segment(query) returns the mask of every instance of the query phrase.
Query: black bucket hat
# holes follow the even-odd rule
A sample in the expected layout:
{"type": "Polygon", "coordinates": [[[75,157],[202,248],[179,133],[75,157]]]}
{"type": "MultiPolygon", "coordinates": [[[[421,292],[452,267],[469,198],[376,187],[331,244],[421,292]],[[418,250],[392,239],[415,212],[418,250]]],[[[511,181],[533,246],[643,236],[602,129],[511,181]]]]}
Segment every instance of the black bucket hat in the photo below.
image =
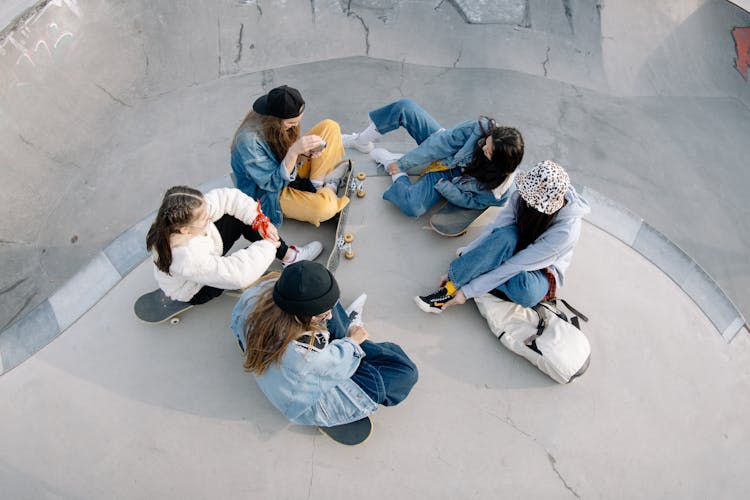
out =
{"type": "Polygon", "coordinates": [[[335,278],[325,266],[311,261],[300,261],[286,267],[273,287],[273,302],[280,308],[288,313],[303,316],[315,316],[331,309],[339,299],[340,291],[335,278]]]}
{"type": "Polygon", "coordinates": [[[305,106],[305,102],[297,89],[284,85],[273,89],[267,94],[260,97],[253,103],[253,110],[259,114],[272,116],[283,119],[295,118],[303,113],[305,106]]]}

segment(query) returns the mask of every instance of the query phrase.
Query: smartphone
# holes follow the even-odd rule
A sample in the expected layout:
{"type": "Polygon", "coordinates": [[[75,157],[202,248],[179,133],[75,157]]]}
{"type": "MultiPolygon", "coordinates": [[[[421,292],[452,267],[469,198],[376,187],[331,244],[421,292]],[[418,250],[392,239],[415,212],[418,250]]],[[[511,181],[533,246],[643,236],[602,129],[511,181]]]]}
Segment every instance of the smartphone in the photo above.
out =
{"type": "Polygon", "coordinates": [[[315,147],[308,151],[308,154],[316,154],[323,151],[326,148],[327,144],[324,140],[321,140],[321,143],[315,147]]]}

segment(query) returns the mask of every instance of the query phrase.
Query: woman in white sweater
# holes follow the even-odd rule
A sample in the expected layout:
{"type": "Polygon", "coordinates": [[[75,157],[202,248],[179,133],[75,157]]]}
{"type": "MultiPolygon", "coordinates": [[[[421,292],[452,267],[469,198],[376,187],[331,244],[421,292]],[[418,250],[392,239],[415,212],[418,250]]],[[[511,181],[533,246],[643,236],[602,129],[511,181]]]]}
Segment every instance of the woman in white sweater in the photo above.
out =
{"type": "Polygon", "coordinates": [[[275,258],[281,259],[283,266],[302,260],[313,260],[322,252],[322,244],[316,240],[300,248],[285,243],[269,220],[262,212],[257,202],[237,189],[229,188],[214,189],[204,194],[193,188],[185,186],[175,186],[166,191],[154,222],[147,234],[146,245],[153,255],[155,279],[166,295],[175,300],[199,304],[204,303],[218,296],[226,289],[238,289],[247,287],[263,275],[275,258]],[[251,242],[250,246],[226,256],[228,251],[241,235],[251,242]]]}

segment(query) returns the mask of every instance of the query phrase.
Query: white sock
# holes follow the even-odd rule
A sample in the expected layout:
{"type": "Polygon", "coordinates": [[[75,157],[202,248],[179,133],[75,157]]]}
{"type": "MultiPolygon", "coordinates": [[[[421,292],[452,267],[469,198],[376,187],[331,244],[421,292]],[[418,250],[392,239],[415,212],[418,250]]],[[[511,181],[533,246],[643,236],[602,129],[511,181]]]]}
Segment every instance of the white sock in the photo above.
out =
{"type": "Polygon", "coordinates": [[[379,138],[383,134],[380,134],[374,124],[370,122],[367,128],[366,128],[361,132],[357,135],[357,142],[361,144],[365,144],[373,141],[379,138]]]}
{"type": "Polygon", "coordinates": [[[395,182],[399,177],[408,175],[404,172],[397,172],[399,173],[392,174],[391,177],[392,177],[392,181],[395,182]]]}

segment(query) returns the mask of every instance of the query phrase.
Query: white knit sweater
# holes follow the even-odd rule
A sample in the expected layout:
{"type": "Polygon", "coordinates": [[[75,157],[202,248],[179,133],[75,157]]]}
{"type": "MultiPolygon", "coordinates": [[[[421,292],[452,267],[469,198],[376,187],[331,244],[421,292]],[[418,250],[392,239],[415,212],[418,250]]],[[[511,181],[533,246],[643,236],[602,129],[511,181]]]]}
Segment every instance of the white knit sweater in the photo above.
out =
{"type": "Polygon", "coordinates": [[[222,256],[223,243],[214,222],[227,213],[250,225],[258,214],[258,203],[237,189],[229,188],[213,189],[205,194],[206,206],[210,219],[205,235],[192,237],[185,244],[172,248],[172,261],[169,274],[159,271],[154,264],[154,274],[159,286],[167,296],[175,300],[188,301],[205,285],[225,289],[235,289],[247,287],[263,275],[275,258],[276,249],[272,243],[264,240],[253,242],[248,248],[236,251],[230,255],[222,256]]]}

